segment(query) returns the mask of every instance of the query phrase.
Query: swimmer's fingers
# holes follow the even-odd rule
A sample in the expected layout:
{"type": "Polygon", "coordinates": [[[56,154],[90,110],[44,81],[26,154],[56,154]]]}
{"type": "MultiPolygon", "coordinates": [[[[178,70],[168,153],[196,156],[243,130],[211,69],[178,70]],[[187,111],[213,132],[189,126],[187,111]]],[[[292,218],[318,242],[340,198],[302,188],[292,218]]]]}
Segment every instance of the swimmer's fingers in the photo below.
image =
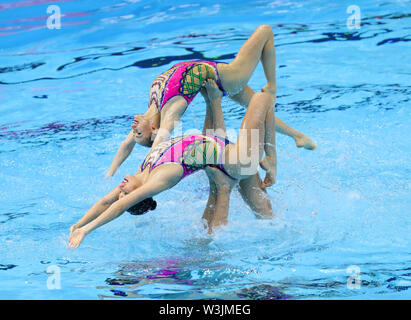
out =
{"type": "Polygon", "coordinates": [[[204,99],[206,103],[206,104],[210,104],[210,100],[208,94],[208,93],[205,87],[205,81],[202,85],[202,89],[201,87],[200,92],[204,99]]]}
{"type": "Polygon", "coordinates": [[[212,89],[218,89],[218,87],[216,83],[213,79],[207,79],[203,84],[207,90],[212,89]]]}
{"type": "Polygon", "coordinates": [[[265,189],[272,186],[274,183],[275,185],[275,177],[272,176],[271,173],[267,172],[265,177],[264,182],[261,182],[260,187],[263,187],[261,188],[265,189]]]}
{"type": "Polygon", "coordinates": [[[72,238],[73,233],[77,228],[77,226],[76,225],[72,225],[70,228],[69,241],[70,242],[72,238]]]}
{"type": "Polygon", "coordinates": [[[83,240],[86,234],[85,233],[82,229],[76,229],[71,236],[71,237],[69,241],[69,248],[70,248],[74,249],[79,247],[79,246],[83,240]]]}
{"type": "Polygon", "coordinates": [[[208,96],[209,96],[210,100],[214,100],[220,98],[223,94],[221,90],[218,87],[215,81],[211,79],[209,79],[204,83],[204,87],[206,88],[208,96]]]}
{"type": "Polygon", "coordinates": [[[265,190],[265,189],[270,187],[275,183],[275,179],[274,179],[267,173],[265,176],[264,181],[261,181],[259,182],[260,188],[265,190]]]}
{"type": "Polygon", "coordinates": [[[262,188],[266,188],[271,186],[275,183],[277,170],[275,162],[271,157],[266,156],[260,163],[261,168],[266,171],[266,175],[263,183],[262,181],[260,185],[262,188]]]}
{"type": "Polygon", "coordinates": [[[206,89],[203,83],[202,89],[201,87],[200,92],[204,98],[208,98],[207,90],[206,89]]]}
{"type": "Polygon", "coordinates": [[[74,229],[75,231],[78,227],[77,224],[75,224],[71,226],[70,229],[70,233],[74,232],[74,229]]]}
{"type": "Polygon", "coordinates": [[[217,85],[215,80],[210,78],[211,79],[207,79],[207,82],[209,85],[214,87],[217,88],[217,85]]]}
{"type": "Polygon", "coordinates": [[[69,241],[69,249],[75,249],[79,247],[80,243],[81,242],[76,241],[78,240],[72,239],[73,240],[69,241]]]}

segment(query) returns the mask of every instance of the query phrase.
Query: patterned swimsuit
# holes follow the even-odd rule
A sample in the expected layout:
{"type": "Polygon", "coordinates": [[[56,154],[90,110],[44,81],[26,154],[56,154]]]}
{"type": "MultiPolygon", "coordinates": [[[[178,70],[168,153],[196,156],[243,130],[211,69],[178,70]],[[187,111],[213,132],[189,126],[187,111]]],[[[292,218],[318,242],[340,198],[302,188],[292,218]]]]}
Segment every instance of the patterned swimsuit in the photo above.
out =
{"type": "Polygon", "coordinates": [[[218,167],[220,169],[228,176],[233,179],[226,171],[223,165],[224,161],[223,156],[225,146],[231,142],[227,139],[216,136],[200,134],[195,134],[191,135],[187,135],[174,138],[159,144],[150,151],[141,165],[141,172],[148,167],[150,172],[159,166],[165,163],[179,163],[183,168],[184,172],[182,178],[208,166],[218,167]]]}
{"type": "Polygon", "coordinates": [[[217,68],[217,63],[208,61],[188,61],[175,64],[170,69],[163,73],[154,80],[150,89],[149,98],[149,105],[155,104],[160,113],[164,106],[172,97],[181,96],[187,101],[187,106],[192,101],[201,88],[204,81],[211,78],[215,80],[219,88],[225,93],[220,80],[217,68]]]}

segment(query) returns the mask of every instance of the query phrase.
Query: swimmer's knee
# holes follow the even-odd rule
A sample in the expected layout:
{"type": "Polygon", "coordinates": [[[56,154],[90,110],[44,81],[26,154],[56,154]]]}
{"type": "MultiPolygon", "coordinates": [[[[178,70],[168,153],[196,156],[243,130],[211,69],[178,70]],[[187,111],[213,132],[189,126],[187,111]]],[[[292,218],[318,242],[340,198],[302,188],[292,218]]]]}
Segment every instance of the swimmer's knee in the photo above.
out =
{"type": "Polygon", "coordinates": [[[258,26],[258,30],[260,30],[262,32],[266,33],[271,36],[274,36],[273,31],[271,26],[266,24],[265,24],[258,26]]]}

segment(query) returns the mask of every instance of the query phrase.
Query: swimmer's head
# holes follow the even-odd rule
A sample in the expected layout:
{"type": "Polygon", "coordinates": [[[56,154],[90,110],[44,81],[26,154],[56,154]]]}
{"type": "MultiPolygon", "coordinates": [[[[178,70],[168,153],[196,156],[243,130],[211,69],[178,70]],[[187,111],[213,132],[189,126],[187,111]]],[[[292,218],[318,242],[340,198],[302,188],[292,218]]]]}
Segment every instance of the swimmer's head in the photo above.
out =
{"type": "Polygon", "coordinates": [[[120,199],[127,194],[130,193],[139,187],[143,184],[140,173],[136,175],[126,175],[122,182],[120,183],[119,187],[121,191],[120,194],[120,199]]]}
{"type": "MultiPolygon", "coordinates": [[[[125,196],[141,186],[143,183],[141,178],[141,174],[134,175],[126,175],[125,177],[119,186],[120,191],[119,200],[125,196]]],[[[135,215],[141,215],[147,212],[156,208],[157,204],[155,200],[151,197],[139,202],[127,210],[130,214],[135,215]]]]}
{"type": "Polygon", "coordinates": [[[146,213],[151,210],[155,210],[157,203],[157,202],[151,197],[142,201],[131,207],[127,210],[130,214],[135,215],[141,215],[146,213]]]}
{"type": "Polygon", "coordinates": [[[147,147],[151,147],[158,129],[158,125],[152,119],[148,118],[144,115],[135,115],[133,123],[131,127],[132,127],[134,135],[134,140],[139,144],[147,147]]]}

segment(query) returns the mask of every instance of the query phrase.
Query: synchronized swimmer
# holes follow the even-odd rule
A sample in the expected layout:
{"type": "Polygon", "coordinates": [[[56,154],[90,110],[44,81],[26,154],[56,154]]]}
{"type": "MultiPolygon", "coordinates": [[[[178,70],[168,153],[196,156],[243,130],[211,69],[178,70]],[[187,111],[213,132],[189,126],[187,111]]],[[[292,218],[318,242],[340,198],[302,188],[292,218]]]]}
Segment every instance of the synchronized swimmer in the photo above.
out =
{"type": "MultiPolygon", "coordinates": [[[[274,35],[271,27],[267,25],[260,25],[242,46],[233,61],[229,63],[223,63],[207,61],[189,61],[176,64],[156,78],[152,84],[149,95],[149,105],[145,114],[135,115],[131,131],[121,144],[106,175],[112,177],[118,168],[130,154],[136,143],[148,147],[155,147],[158,143],[168,140],[176,122],[181,118],[190,103],[201,90],[203,82],[209,79],[215,80],[219,88],[234,101],[247,108],[254,92],[247,84],[260,60],[268,83],[260,90],[271,94],[275,105],[277,87],[276,82],[276,62],[274,42],[274,35]]],[[[276,116],[275,121],[275,128],[277,132],[289,136],[294,139],[297,146],[312,150],[316,148],[315,143],[304,134],[292,128],[276,116]]]]}
{"type": "Polygon", "coordinates": [[[204,125],[203,132],[220,132],[223,136],[204,134],[188,135],[174,138],[159,144],[151,149],[135,175],[128,175],[124,178],[123,182],[93,206],[78,223],[71,227],[70,246],[77,247],[88,233],[118,217],[127,210],[133,214],[142,214],[156,207],[155,202],[152,197],[173,187],[185,177],[201,169],[205,169],[210,181],[210,193],[207,205],[203,215],[209,231],[227,222],[229,195],[234,185],[239,182],[240,193],[245,201],[259,217],[269,218],[273,216],[272,206],[258,174],[258,166],[261,160],[262,164],[276,164],[275,136],[273,103],[271,95],[267,93],[255,93],[252,98],[245,114],[236,143],[227,140],[224,120],[221,105],[222,93],[213,80],[207,80],[206,86],[209,102],[207,112],[211,119],[211,126],[204,125]],[[255,147],[249,143],[253,129],[258,130],[260,143],[255,147]],[[251,153],[259,152],[255,163],[242,163],[241,159],[252,159],[251,153]]]}
{"type": "Polygon", "coordinates": [[[201,169],[205,170],[210,184],[209,198],[202,217],[210,234],[217,227],[227,223],[230,194],[234,186],[238,184],[241,196],[258,218],[272,218],[274,214],[266,189],[275,183],[277,160],[275,142],[275,131],[290,136],[295,140],[297,146],[312,150],[316,148],[314,142],[304,134],[290,127],[274,115],[276,95],[275,66],[275,52],[272,28],[265,25],[258,28],[245,43],[234,60],[229,64],[206,61],[190,61],[177,64],[161,75],[154,81],[150,90],[149,108],[144,115],[136,115],[130,133],[122,143],[107,174],[111,176],[128,156],[136,143],[150,147],[148,154],[135,175],[126,175],[122,183],[93,205],[79,221],[70,228],[69,246],[76,249],[87,234],[118,217],[126,211],[132,214],[139,215],[155,209],[157,204],[153,199],[154,196],[173,187],[185,177],[201,169]],[[206,116],[202,134],[194,134],[168,139],[176,121],[180,119],[189,104],[200,91],[206,102],[206,116]],[[236,143],[230,142],[227,138],[221,103],[222,96],[227,94],[235,101],[247,108],[241,125],[236,143]],[[259,93],[254,92],[247,84],[260,59],[268,82],[259,93]],[[267,173],[263,182],[260,178],[258,171],[259,165],[267,173]],[[258,140],[255,144],[253,138],[256,131],[258,140]],[[252,159],[244,164],[241,159],[252,159]]]}

